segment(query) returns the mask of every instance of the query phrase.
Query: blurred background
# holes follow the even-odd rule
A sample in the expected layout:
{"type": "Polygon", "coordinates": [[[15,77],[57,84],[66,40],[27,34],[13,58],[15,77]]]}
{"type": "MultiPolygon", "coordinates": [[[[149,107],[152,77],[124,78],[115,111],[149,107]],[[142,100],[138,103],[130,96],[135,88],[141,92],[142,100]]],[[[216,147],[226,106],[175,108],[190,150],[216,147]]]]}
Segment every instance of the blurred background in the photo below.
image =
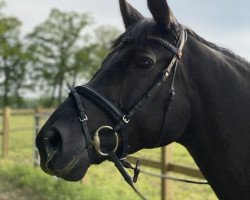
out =
{"type": "MultiPolygon", "coordinates": [[[[0,0],[0,157],[0,200],[24,200],[28,199],[47,200],[73,200],[78,199],[91,200],[114,199],[126,200],[131,199],[138,199],[116,171],[112,164],[107,162],[101,165],[91,167],[84,180],[78,183],[69,183],[44,174],[37,165],[37,154],[34,144],[35,135],[39,129],[51,113],[67,96],[68,92],[66,84],[78,85],[87,82],[100,67],[101,62],[110,49],[111,42],[124,30],[117,0],[45,0],[41,1],[37,0],[0,0]]],[[[214,1],[216,0],[204,1],[192,0],[184,2],[180,0],[169,0],[169,4],[179,22],[188,26],[206,39],[231,50],[250,61],[250,2],[246,0],[233,1],[229,0],[214,1]]],[[[149,199],[204,200],[213,200],[217,199],[209,186],[200,186],[181,183],[164,182],[162,187],[159,179],[142,176],[139,181],[138,186],[149,199]],[[169,198],[161,197],[162,192],[169,198]]],[[[200,178],[199,172],[193,171],[197,167],[184,148],[176,144],[174,144],[162,153],[162,149],[150,150],[143,150],[135,155],[158,163],[160,167],[170,163],[172,167],[176,164],[187,167],[192,172],[186,173],[196,178],[200,178]]],[[[147,17],[151,17],[146,5],[146,1],[138,1],[133,0],[128,1],[147,17]]],[[[177,170],[174,172],[165,172],[171,175],[191,178],[177,170]]],[[[159,173],[160,169],[151,168],[146,169],[159,173]]]]}

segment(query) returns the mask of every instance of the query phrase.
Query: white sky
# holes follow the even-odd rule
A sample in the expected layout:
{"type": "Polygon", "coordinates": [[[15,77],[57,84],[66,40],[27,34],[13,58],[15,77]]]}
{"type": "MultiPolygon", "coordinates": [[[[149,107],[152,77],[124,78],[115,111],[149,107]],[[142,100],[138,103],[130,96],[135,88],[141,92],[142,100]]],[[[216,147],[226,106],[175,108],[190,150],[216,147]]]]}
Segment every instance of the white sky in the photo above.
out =
{"type": "MultiPolygon", "coordinates": [[[[232,50],[237,54],[242,56],[250,60],[250,0],[191,0],[187,1],[181,0],[168,0],[169,3],[177,19],[182,23],[188,26],[194,30],[201,36],[210,41],[232,50]]],[[[17,16],[23,23],[23,34],[24,34],[30,31],[38,24],[44,21],[47,17],[51,8],[58,8],[66,11],[89,12],[94,18],[96,23],[114,25],[122,28],[122,22],[119,10],[118,0],[39,0],[6,0],[7,6],[5,13],[17,16]]],[[[146,0],[128,0],[133,5],[146,16],[150,17],[146,4],[146,0]]]]}

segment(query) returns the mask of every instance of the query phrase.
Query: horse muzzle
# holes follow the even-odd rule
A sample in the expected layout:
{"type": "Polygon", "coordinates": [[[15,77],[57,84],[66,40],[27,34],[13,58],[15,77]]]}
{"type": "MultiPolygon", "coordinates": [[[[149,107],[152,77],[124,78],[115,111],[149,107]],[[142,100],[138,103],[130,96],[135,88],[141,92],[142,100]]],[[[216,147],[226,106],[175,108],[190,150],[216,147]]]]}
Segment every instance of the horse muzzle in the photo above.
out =
{"type": "Polygon", "coordinates": [[[81,146],[73,152],[63,150],[68,147],[65,147],[59,131],[55,132],[51,130],[47,132],[43,132],[39,133],[36,139],[36,145],[39,151],[40,157],[40,165],[43,171],[50,175],[52,175],[71,181],[77,181],[83,178],[91,164],[91,159],[87,150],[86,146],[81,146]]]}

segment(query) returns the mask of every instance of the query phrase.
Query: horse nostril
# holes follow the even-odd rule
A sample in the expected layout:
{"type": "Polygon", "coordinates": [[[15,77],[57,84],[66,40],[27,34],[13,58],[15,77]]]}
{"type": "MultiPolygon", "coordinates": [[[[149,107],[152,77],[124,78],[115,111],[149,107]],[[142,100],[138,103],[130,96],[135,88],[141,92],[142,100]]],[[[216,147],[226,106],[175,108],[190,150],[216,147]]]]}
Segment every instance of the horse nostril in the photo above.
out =
{"type": "Polygon", "coordinates": [[[44,143],[46,152],[48,157],[48,160],[51,160],[55,154],[56,153],[58,152],[62,145],[62,140],[60,134],[57,130],[53,130],[51,131],[50,131],[44,139],[44,143]]]}

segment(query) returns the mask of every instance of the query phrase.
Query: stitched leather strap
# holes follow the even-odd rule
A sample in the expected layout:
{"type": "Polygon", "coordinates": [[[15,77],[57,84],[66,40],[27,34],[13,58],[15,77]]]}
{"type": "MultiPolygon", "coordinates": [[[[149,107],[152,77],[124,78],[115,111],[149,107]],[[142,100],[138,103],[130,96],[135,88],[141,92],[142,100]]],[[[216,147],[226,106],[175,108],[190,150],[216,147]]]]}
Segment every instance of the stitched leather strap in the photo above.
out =
{"type": "Polygon", "coordinates": [[[99,92],[97,91],[93,88],[88,85],[82,85],[84,86],[79,86],[74,89],[81,95],[87,98],[97,105],[99,107],[105,111],[115,122],[119,122],[123,117],[124,114],[121,112],[119,108],[117,108],[115,104],[105,97],[99,92]]]}
{"type": "Polygon", "coordinates": [[[112,152],[109,152],[110,161],[112,161],[124,179],[128,184],[142,200],[147,200],[137,189],[134,184],[133,180],[132,179],[126,171],[122,165],[121,161],[118,158],[115,153],[111,151],[112,152]]]}
{"type": "Polygon", "coordinates": [[[78,109],[77,109],[79,114],[79,118],[83,132],[84,135],[86,140],[86,144],[88,151],[89,156],[91,156],[92,143],[91,138],[87,124],[88,117],[87,116],[84,107],[78,94],[75,88],[69,87],[70,91],[71,91],[69,95],[72,96],[76,103],[78,109]]]}

